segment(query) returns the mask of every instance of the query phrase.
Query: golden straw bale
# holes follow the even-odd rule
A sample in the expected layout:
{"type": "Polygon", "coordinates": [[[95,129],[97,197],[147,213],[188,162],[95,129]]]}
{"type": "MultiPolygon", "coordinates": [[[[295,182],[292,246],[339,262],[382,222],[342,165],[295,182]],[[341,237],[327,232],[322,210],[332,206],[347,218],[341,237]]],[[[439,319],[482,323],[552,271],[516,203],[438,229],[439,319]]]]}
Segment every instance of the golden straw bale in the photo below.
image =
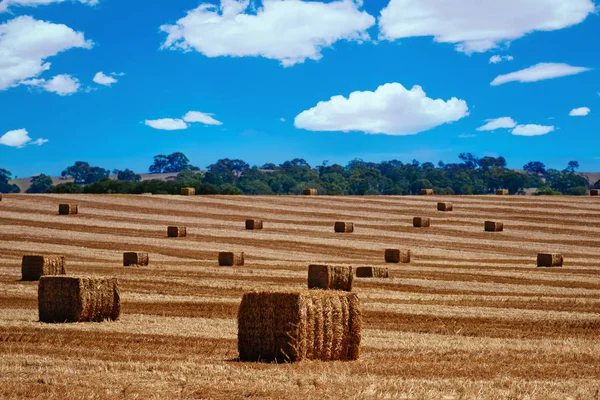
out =
{"type": "Polygon", "coordinates": [[[502,232],[503,230],[503,222],[485,221],[484,226],[485,231],[488,232],[502,232]]]}
{"type": "Polygon", "coordinates": [[[496,191],[496,195],[509,195],[509,191],[506,189],[497,189],[496,191]]]}
{"type": "Polygon", "coordinates": [[[353,275],[353,268],[349,266],[313,265],[309,265],[308,276],[308,289],[340,290],[345,291],[352,291],[353,275]]]}
{"type": "Polygon", "coordinates": [[[246,230],[259,230],[263,229],[263,221],[259,219],[247,219],[245,222],[245,226],[246,230]]]}
{"type": "Polygon", "coordinates": [[[411,255],[410,249],[385,249],[385,261],[388,263],[410,263],[411,255]]]}
{"type": "Polygon", "coordinates": [[[413,227],[418,227],[423,228],[430,227],[430,218],[428,217],[414,217],[413,220],[413,227]]]}
{"type": "Polygon", "coordinates": [[[244,252],[220,252],[218,256],[218,261],[220,266],[244,266],[244,252]]]}
{"type": "Polygon", "coordinates": [[[304,291],[255,292],[245,293],[242,299],[238,314],[238,350],[241,361],[259,361],[296,362],[306,360],[334,361],[339,360],[346,361],[360,359],[361,330],[362,324],[360,302],[356,294],[339,291],[304,291]]]}
{"type": "Polygon", "coordinates": [[[185,187],[181,189],[181,195],[184,196],[195,196],[195,188],[187,187],[185,187]]]}
{"type": "Polygon", "coordinates": [[[104,320],[118,320],[120,313],[120,296],[117,278],[82,278],[59,276],[45,276],[40,278],[38,290],[38,298],[39,318],[41,322],[100,322],[104,320]]]}
{"type": "Polygon", "coordinates": [[[0,201],[2,201],[3,195],[2,197],[2,193],[0,193],[0,201]]]}
{"type": "Polygon", "coordinates": [[[352,233],[354,230],[354,224],[351,222],[341,222],[339,221],[334,223],[334,231],[337,233],[352,233]]]}
{"type": "Polygon", "coordinates": [[[123,265],[127,267],[128,266],[149,266],[149,256],[147,252],[125,252],[123,255],[123,265]]]}
{"type": "Polygon", "coordinates": [[[389,278],[389,268],[385,267],[362,266],[356,268],[356,278],[389,278]]]}
{"type": "Polygon", "coordinates": [[[317,196],[318,193],[316,188],[310,188],[308,189],[304,189],[303,194],[307,196],[317,196]]]}
{"type": "Polygon", "coordinates": [[[186,237],[187,235],[187,229],[186,227],[170,226],[167,229],[167,233],[168,237],[173,237],[177,238],[182,237],[186,237]]]}
{"type": "Polygon", "coordinates": [[[437,205],[437,210],[440,211],[445,212],[449,212],[453,211],[453,203],[449,202],[438,202],[437,205]]]}
{"type": "Polygon", "coordinates": [[[556,253],[539,253],[537,257],[537,267],[563,267],[563,255],[556,253]]]}
{"type": "Polygon", "coordinates": [[[78,214],[78,207],[77,205],[67,204],[59,204],[59,215],[73,215],[78,214]]]}
{"type": "Polygon", "coordinates": [[[53,275],[66,275],[65,266],[65,256],[49,256],[27,255],[22,257],[22,281],[38,281],[42,276],[53,275]]]}
{"type": "Polygon", "coordinates": [[[434,195],[434,190],[432,189],[421,189],[420,191],[420,195],[434,195]]]}
{"type": "MultiPolygon", "coordinates": [[[[600,190],[598,189],[591,189],[590,192],[590,196],[600,196],[600,190]]],[[[0,199],[1,201],[1,197],[0,199]]]]}

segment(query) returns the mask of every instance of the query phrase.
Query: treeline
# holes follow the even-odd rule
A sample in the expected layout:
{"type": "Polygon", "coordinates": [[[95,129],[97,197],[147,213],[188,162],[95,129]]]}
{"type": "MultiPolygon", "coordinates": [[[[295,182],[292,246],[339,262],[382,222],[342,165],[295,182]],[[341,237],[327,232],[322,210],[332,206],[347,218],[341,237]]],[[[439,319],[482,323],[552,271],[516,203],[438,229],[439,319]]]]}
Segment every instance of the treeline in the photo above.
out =
{"type": "MultiPolygon", "coordinates": [[[[590,183],[587,178],[577,173],[579,165],[576,161],[570,161],[564,170],[547,169],[543,163],[537,161],[526,164],[522,171],[508,170],[504,157],[488,157],[478,158],[470,153],[459,154],[460,163],[421,163],[415,160],[408,164],[397,160],[374,163],[356,159],[344,166],[325,162],[313,168],[304,159],[295,159],[278,165],[270,163],[260,166],[251,166],[242,160],[221,159],[203,171],[189,163],[189,159],[182,153],[167,155],[157,155],[149,169],[149,173],[178,173],[174,178],[166,180],[153,179],[141,181],[141,176],[128,169],[111,171],[118,179],[109,179],[110,171],[102,168],[90,166],[87,162],[77,162],[63,171],[62,176],[73,178],[74,182],[52,185],[52,180],[44,174],[32,178],[30,193],[42,193],[155,194],[179,194],[182,187],[194,187],[197,194],[225,194],[274,195],[301,194],[305,188],[317,188],[320,194],[333,195],[405,195],[418,194],[421,189],[434,189],[436,194],[459,195],[484,194],[492,193],[499,188],[508,189],[511,194],[520,193],[527,188],[537,188],[535,195],[585,195],[590,188],[590,183]]],[[[15,188],[8,185],[9,171],[0,170],[0,192],[7,188],[13,192],[15,188]]],[[[600,180],[591,187],[599,189],[600,180]]]]}

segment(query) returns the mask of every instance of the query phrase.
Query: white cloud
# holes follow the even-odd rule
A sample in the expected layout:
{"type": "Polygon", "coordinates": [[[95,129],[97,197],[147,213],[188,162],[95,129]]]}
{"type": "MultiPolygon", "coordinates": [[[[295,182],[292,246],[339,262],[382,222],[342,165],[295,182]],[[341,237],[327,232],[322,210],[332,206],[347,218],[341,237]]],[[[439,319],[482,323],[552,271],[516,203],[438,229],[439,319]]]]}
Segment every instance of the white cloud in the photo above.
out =
{"type": "Polygon", "coordinates": [[[280,121],[282,122],[286,122],[286,119],[282,117],[281,119],[280,117],[280,121]]]}
{"type": "Polygon", "coordinates": [[[541,63],[525,69],[496,77],[491,83],[492,86],[496,86],[515,81],[524,83],[525,82],[534,82],[579,74],[585,72],[590,71],[590,68],[571,66],[567,64],[555,63],[541,63]]]}
{"type": "Polygon", "coordinates": [[[580,107],[582,108],[577,108],[572,110],[569,114],[569,116],[586,116],[592,111],[587,107],[580,107]]]}
{"type": "Polygon", "coordinates": [[[163,25],[160,29],[168,35],[162,46],[163,49],[181,49],[185,51],[195,50],[209,57],[230,56],[234,57],[257,56],[278,60],[286,67],[303,62],[307,59],[317,60],[322,57],[321,50],[332,45],[339,40],[352,40],[356,41],[369,40],[366,30],[375,24],[375,18],[363,11],[358,10],[363,1],[341,0],[326,3],[315,1],[285,0],[262,0],[262,7],[255,9],[255,5],[248,0],[221,0],[219,7],[205,2],[197,8],[190,11],[174,25],[163,25]]]}
{"type": "Polygon", "coordinates": [[[489,119],[485,121],[488,123],[478,128],[477,127],[477,131],[493,131],[499,129],[509,129],[514,128],[517,124],[512,118],[508,117],[502,117],[495,119],[489,119]]]}
{"type": "Polygon", "coordinates": [[[379,19],[380,37],[389,40],[412,37],[433,36],[436,42],[455,44],[457,50],[469,53],[487,51],[509,41],[517,39],[535,31],[550,31],[562,29],[580,23],[590,14],[595,12],[595,4],[590,0],[481,0],[475,1],[423,0],[392,0],[382,11],[379,19]]]}
{"type": "Polygon", "coordinates": [[[0,25],[0,90],[4,90],[18,85],[24,80],[32,78],[50,69],[51,64],[45,60],[71,48],[84,48],[88,49],[92,47],[92,42],[85,40],[83,33],[75,31],[65,25],[57,24],[36,20],[28,16],[23,16],[8,21],[0,25]]]}
{"type": "MultiPolygon", "coordinates": [[[[61,3],[66,0],[2,0],[0,3],[0,12],[6,12],[10,6],[20,6],[25,7],[27,6],[32,7],[36,7],[40,5],[48,5],[54,3],[61,3]]],[[[98,4],[99,0],[76,0],[80,3],[89,5],[93,6],[98,4]]]]}
{"type": "Polygon", "coordinates": [[[32,142],[32,140],[28,133],[27,129],[19,129],[17,130],[13,130],[6,133],[0,137],[0,145],[5,145],[5,146],[21,148],[28,144],[32,144],[40,146],[49,140],[40,138],[32,142]]]}
{"type": "Polygon", "coordinates": [[[458,136],[458,137],[463,139],[472,138],[478,136],[475,134],[469,134],[463,133],[459,135],[458,136]]]}
{"type": "Polygon", "coordinates": [[[105,75],[103,72],[100,72],[96,73],[93,79],[93,83],[94,82],[101,85],[107,86],[111,86],[112,84],[117,82],[118,81],[114,77],[105,75]]]}
{"type": "Polygon", "coordinates": [[[77,92],[81,86],[78,79],[71,76],[67,74],[62,74],[56,76],[49,80],[41,79],[33,79],[21,82],[21,84],[37,87],[39,87],[49,92],[55,93],[61,96],[67,96],[77,92]]]}
{"type": "Polygon", "coordinates": [[[489,59],[489,63],[496,64],[505,61],[510,61],[514,60],[514,57],[510,55],[502,56],[498,55],[494,55],[489,59]]]}
{"type": "Polygon", "coordinates": [[[512,131],[512,135],[523,136],[538,136],[547,134],[555,130],[555,126],[545,126],[534,124],[528,124],[526,125],[517,125],[512,131]]]}
{"type": "Polygon", "coordinates": [[[440,99],[435,100],[427,97],[421,86],[415,86],[409,91],[402,85],[398,83],[389,83],[378,87],[376,91],[352,92],[347,99],[340,95],[332,97],[327,101],[320,102],[314,107],[299,114],[294,121],[296,127],[314,131],[359,131],[372,134],[381,133],[391,135],[409,135],[425,131],[446,123],[457,121],[469,115],[468,107],[465,101],[454,98],[447,101],[440,99]]]}
{"type": "Polygon", "coordinates": [[[193,123],[197,122],[202,123],[206,125],[222,125],[222,123],[211,116],[215,114],[212,114],[195,111],[190,111],[182,118],[186,122],[193,123]]]}
{"type": "Polygon", "coordinates": [[[146,120],[145,125],[149,126],[155,129],[172,131],[175,130],[184,130],[188,128],[188,125],[182,119],[162,118],[164,119],[150,120],[146,120]]]}

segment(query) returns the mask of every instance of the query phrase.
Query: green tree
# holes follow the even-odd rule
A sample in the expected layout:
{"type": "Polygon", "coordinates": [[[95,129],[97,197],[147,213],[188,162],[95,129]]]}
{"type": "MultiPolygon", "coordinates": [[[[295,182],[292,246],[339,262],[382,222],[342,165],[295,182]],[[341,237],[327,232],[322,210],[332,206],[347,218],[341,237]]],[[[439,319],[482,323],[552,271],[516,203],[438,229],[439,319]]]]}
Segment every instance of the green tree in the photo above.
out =
{"type": "Polygon", "coordinates": [[[61,176],[64,177],[73,177],[75,184],[87,184],[97,182],[109,176],[110,171],[103,168],[90,166],[89,163],[81,161],[76,161],[73,166],[68,167],[62,171],[61,176]]]}
{"type": "Polygon", "coordinates": [[[189,170],[195,171],[199,171],[199,168],[190,164],[189,160],[186,155],[180,152],[176,152],[169,155],[155,155],[153,163],[149,168],[149,172],[152,174],[163,173],[174,173],[189,170]]]}
{"type": "Polygon", "coordinates": [[[129,169],[121,170],[115,169],[114,171],[113,169],[113,174],[117,175],[117,180],[123,181],[138,182],[142,180],[141,175],[137,174],[136,173],[129,169]]]}
{"type": "Polygon", "coordinates": [[[32,177],[31,181],[31,185],[26,191],[26,193],[45,193],[52,187],[53,183],[52,179],[49,175],[41,174],[40,175],[32,177]]]}
{"type": "Polygon", "coordinates": [[[5,169],[0,168],[0,193],[19,193],[20,189],[17,185],[13,184],[9,184],[9,180],[12,179],[12,173],[9,171],[5,169]]]}

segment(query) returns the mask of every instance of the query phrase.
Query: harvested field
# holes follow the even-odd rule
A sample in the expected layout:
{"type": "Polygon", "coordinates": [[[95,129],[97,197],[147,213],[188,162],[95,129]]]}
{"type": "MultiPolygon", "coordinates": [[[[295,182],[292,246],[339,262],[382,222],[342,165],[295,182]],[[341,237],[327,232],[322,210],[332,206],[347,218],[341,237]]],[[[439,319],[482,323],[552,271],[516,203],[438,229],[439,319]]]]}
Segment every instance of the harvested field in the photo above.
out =
{"type": "Polygon", "coordinates": [[[256,398],[317,399],[358,398],[461,399],[466,398],[597,399],[600,375],[600,228],[595,221],[600,215],[600,204],[595,197],[533,197],[515,196],[309,197],[54,195],[10,195],[3,196],[0,227],[0,398],[91,399],[156,398],[256,398]],[[355,279],[352,291],[360,298],[362,310],[361,360],[348,362],[302,362],[289,365],[238,363],[237,314],[243,293],[254,290],[305,290],[308,264],[388,267],[391,279],[355,279]],[[112,276],[119,280],[121,314],[118,321],[101,323],[43,324],[38,322],[37,282],[21,282],[21,261],[24,254],[64,255],[69,261],[69,276],[112,276]],[[240,248],[252,262],[241,268],[219,268],[216,263],[219,251],[240,248]],[[123,268],[123,253],[138,248],[153,254],[150,268],[123,268]],[[386,264],[382,254],[384,248],[411,248],[411,264],[386,264]],[[565,261],[563,268],[537,268],[537,253],[562,253],[565,261]],[[187,226],[194,233],[185,240],[168,239],[164,232],[167,225],[187,226]],[[331,229],[332,221],[349,221],[359,224],[360,232],[340,236],[331,229]],[[55,206],[60,203],[80,205],[86,211],[75,218],[59,217],[55,206]],[[248,232],[239,224],[249,216],[269,221],[269,229],[248,232]],[[498,236],[483,232],[481,221],[502,221],[511,228],[498,236]],[[435,229],[414,230],[411,223],[412,216],[435,217],[435,229]],[[455,205],[453,213],[438,213],[434,204],[450,201],[455,205]]]}

